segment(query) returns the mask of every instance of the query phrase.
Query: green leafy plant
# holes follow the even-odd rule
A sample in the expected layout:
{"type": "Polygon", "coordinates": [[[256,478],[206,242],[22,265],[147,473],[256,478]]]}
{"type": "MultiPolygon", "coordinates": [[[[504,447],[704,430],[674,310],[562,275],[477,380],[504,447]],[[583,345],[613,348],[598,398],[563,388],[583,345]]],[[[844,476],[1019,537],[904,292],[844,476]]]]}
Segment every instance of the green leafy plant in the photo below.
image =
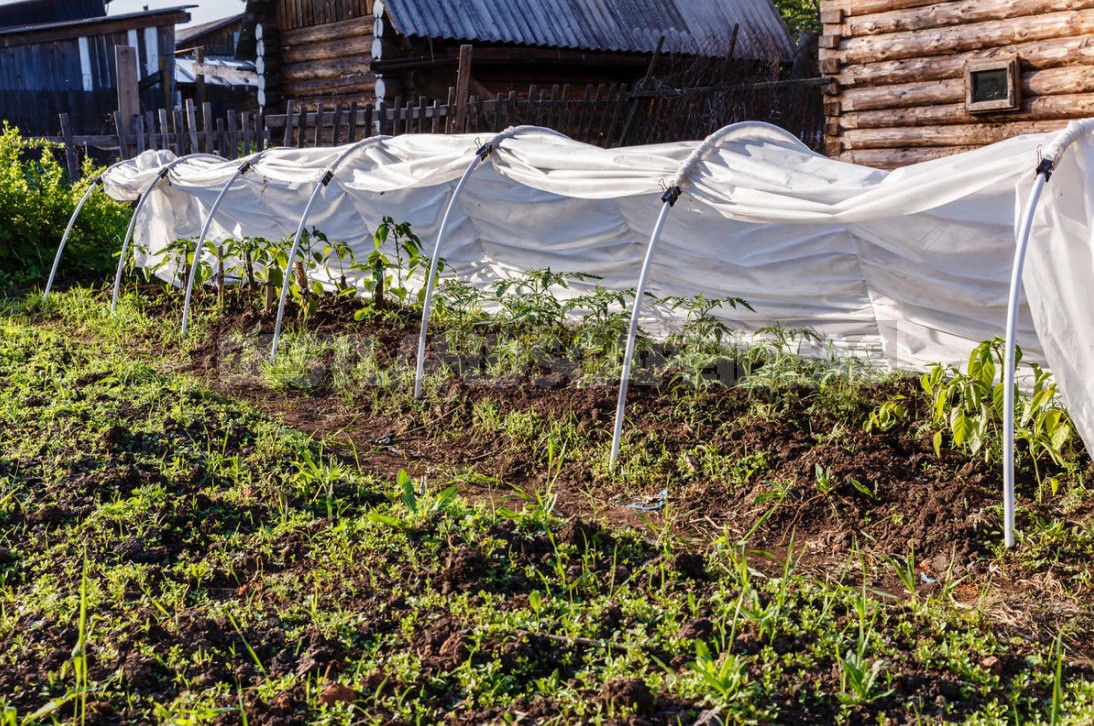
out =
{"type": "Polygon", "coordinates": [[[709,703],[724,708],[736,701],[747,697],[748,674],[745,660],[734,654],[726,652],[719,657],[712,654],[708,646],[703,641],[695,641],[696,660],[688,664],[687,668],[697,675],[704,686],[709,690],[705,700],[709,703]]]}
{"type": "MultiPolygon", "coordinates": [[[[374,249],[360,267],[366,274],[365,285],[372,293],[374,307],[383,307],[388,294],[401,304],[406,304],[410,293],[406,285],[415,272],[420,272],[423,279],[420,292],[424,295],[424,277],[428,274],[430,259],[422,254],[421,241],[407,222],[396,222],[393,218],[385,216],[373,235],[374,249]]],[[[443,263],[438,262],[438,275],[443,268],[443,263]]]]}
{"type": "Polygon", "coordinates": [[[882,432],[887,432],[906,419],[908,414],[907,409],[901,402],[905,400],[905,396],[899,395],[876,406],[862,428],[867,432],[871,432],[876,429],[882,432]]]}
{"type": "MultiPolygon", "coordinates": [[[[934,365],[921,377],[921,386],[931,400],[931,421],[941,428],[933,435],[936,454],[940,452],[944,432],[948,432],[954,446],[974,454],[983,454],[987,462],[999,456],[1004,399],[1003,372],[1003,340],[998,337],[981,343],[972,351],[964,372],[952,366],[934,365]]],[[[1056,385],[1049,373],[1036,364],[1029,364],[1033,384],[1027,394],[1016,387],[1012,394],[1015,398],[1015,439],[1026,443],[1026,450],[1034,465],[1038,483],[1041,479],[1038,462],[1045,456],[1058,465],[1064,465],[1064,449],[1072,438],[1074,427],[1067,413],[1059,404],[1056,385]]],[[[1021,350],[1016,348],[1015,362],[1016,368],[1022,359],[1021,350]]]]}
{"type": "MultiPolygon", "coordinates": [[[[57,248],[73,211],[91,183],[103,171],[90,162],[84,163],[81,181],[72,184],[59,160],[61,145],[38,139],[24,139],[18,129],[4,122],[0,129],[0,208],[4,212],[0,222],[0,287],[20,286],[44,280],[50,271],[57,248]]],[[[88,199],[69,238],[60,269],[61,276],[107,276],[114,268],[117,250],[129,219],[129,207],[95,191],[88,199]]]]}

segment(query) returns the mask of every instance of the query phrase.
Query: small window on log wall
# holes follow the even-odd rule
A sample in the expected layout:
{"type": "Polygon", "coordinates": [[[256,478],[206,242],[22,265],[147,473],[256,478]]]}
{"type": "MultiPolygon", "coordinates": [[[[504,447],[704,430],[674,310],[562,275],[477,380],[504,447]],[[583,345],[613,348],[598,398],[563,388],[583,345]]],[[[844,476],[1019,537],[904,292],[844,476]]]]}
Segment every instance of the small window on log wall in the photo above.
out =
{"type": "Polygon", "coordinates": [[[1017,110],[1020,105],[1019,67],[1017,55],[1004,60],[974,61],[968,62],[965,67],[966,103],[967,112],[980,113],[1017,110]]]}

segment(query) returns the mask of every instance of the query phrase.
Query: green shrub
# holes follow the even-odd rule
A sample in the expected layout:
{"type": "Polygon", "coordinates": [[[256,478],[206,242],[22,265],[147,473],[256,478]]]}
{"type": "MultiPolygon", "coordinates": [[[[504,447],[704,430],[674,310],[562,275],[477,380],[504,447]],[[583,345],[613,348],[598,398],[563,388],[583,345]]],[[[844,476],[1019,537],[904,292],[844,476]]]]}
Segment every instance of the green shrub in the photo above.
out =
{"type": "MultiPolygon", "coordinates": [[[[45,280],[71,214],[90,183],[102,171],[85,162],[82,179],[72,185],[57,157],[58,145],[39,140],[22,138],[18,129],[4,123],[0,135],[0,288],[26,285],[45,280]]],[[[98,191],[89,198],[68,241],[61,268],[64,274],[83,276],[104,274],[112,270],[129,217],[129,209],[98,191]]]]}

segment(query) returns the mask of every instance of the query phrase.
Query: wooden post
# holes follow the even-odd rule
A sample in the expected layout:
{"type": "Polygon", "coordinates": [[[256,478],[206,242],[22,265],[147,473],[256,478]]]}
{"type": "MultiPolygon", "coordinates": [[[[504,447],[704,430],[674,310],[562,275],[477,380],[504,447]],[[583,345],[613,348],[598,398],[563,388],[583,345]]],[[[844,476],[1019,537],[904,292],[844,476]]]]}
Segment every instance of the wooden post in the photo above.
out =
{"type": "Polygon", "coordinates": [[[347,142],[352,143],[356,140],[357,120],[357,115],[358,111],[357,106],[357,102],[353,101],[350,105],[349,110],[349,120],[348,135],[347,142]]]}
{"type": "MultiPolygon", "coordinates": [[[[654,71],[666,37],[662,35],[660,38],[644,77],[636,87],[636,90],[644,89],[648,84],[654,71]]],[[[624,145],[638,109],[640,103],[640,99],[632,99],[627,117],[620,135],[619,143],[620,147],[624,145]]]]}
{"type": "Polygon", "coordinates": [[[442,133],[449,134],[454,133],[455,101],[455,87],[450,86],[447,90],[444,132],[442,133]]]}
{"type": "Polygon", "coordinates": [[[115,124],[118,141],[119,151],[119,157],[121,161],[129,158],[128,147],[128,140],[126,130],[122,116],[120,111],[113,111],[113,117],[115,124]]]}
{"type": "Polygon", "coordinates": [[[314,138],[312,146],[314,147],[318,147],[322,145],[322,134],[324,106],[322,102],[318,102],[316,108],[316,120],[314,138]]]}
{"type": "MultiPolygon", "coordinates": [[[[159,60],[160,83],[163,95],[163,109],[169,109],[174,105],[171,96],[172,85],[169,78],[169,66],[167,57],[161,56],[159,60]]],[[[167,126],[163,126],[160,130],[164,133],[169,133],[167,126]]],[[[163,148],[168,148],[166,142],[163,148]]],[[[176,134],[179,131],[175,129],[176,134]]]]}
{"type": "Polygon", "coordinates": [[[252,135],[250,123],[251,123],[251,114],[247,110],[240,113],[242,156],[248,156],[251,152],[251,145],[252,135]]]}
{"type": "Polygon", "coordinates": [[[140,113],[140,105],[138,79],[137,49],[130,46],[116,45],[115,50],[118,122],[120,122],[119,133],[128,137],[132,124],[132,119],[140,113]]]}
{"type": "Polygon", "coordinates": [[[294,101],[290,99],[286,104],[284,133],[282,145],[287,147],[292,145],[292,137],[294,113],[294,101]]]}
{"type": "Polygon", "coordinates": [[[145,132],[143,119],[140,115],[136,115],[131,122],[131,126],[132,134],[135,140],[136,153],[139,155],[145,151],[145,132]]]}
{"type": "Polygon", "coordinates": [[[64,147],[66,165],[70,179],[73,183],[78,180],[80,175],[80,169],[77,162],[71,125],[67,113],[61,113],[59,116],[61,131],[64,147]]]}
{"type": "Polygon", "coordinates": [[[332,140],[332,146],[336,147],[340,145],[341,136],[340,133],[340,128],[342,113],[342,107],[341,102],[336,102],[334,107],[332,125],[333,123],[332,140]]]}
{"type": "Polygon", "coordinates": [[[167,110],[166,108],[162,108],[157,111],[162,139],[160,147],[165,150],[171,149],[170,127],[169,126],[167,110]]]}
{"type": "Polygon", "coordinates": [[[472,60],[473,46],[469,44],[460,45],[459,52],[458,71],[455,98],[456,107],[455,120],[455,133],[463,133],[465,129],[472,60]]]}
{"type": "Polygon", "coordinates": [[[225,157],[234,159],[245,154],[240,154],[239,137],[239,133],[237,117],[237,113],[235,109],[229,109],[227,113],[227,133],[228,137],[226,145],[227,149],[222,151],[225,157]]]}
{"type": "Polygon", "coordinates": [[[149,110],[144,113],[144,121],[145,131],[147,135],[147,148],[153,150],[158,148],[155,137],[155,116],[153,111],[149,110]]]}
{"type": "Polygon", "coordinates": [[[181,108],[173,108],[172,115],[174,132],[174,150],[177,157],[183,155],[185,147],[183,116],[181,108]]]}
{"type": "Polygon", "coordinates": [[[201,149],[199,142],[199,138],[197,128],[196,116],[193,101],[188,98],[185,104],[186,125],[188,129],[190,144],[190,148],[189,153],[199,153],[201,149]]]}
{"type": "Polygon", "coordinates": [[[204,72],[204,48],[200,46],[195,49],[195,65],[196,99],[198,107],[204,107],[206,100],[205,75],[204,72]]]}
{"type": "Polygon", "coordinates": [[[205,142],[204,147],[205,152],[210,154],[214,152],[214,141],[215,143],[213,116],[211,103],[206,102],[201,104],[202,120],[202,124],[205,136],[204,138],[205,142]]]}

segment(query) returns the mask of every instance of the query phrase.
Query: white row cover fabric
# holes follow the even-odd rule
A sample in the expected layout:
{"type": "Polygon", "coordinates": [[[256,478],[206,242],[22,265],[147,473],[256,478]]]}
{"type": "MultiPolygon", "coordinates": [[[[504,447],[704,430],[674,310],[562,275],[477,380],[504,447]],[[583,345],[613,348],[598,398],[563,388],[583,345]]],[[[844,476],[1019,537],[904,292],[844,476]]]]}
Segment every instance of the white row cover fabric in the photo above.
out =
{"type": "MultiPolygon", "coordinates": [[[[473,173],[454,210],[442,253],[452,273],[481,286],[531,267],[597,274],[608,287],[634,287],[665,188],[680,185],[683,193],[666,223],[650,278],[650,291],[659,295],[734,295],[747,299],[756,311],[726,310],[722,314],[736,329],[747,331],[777,323],[789,328],[809,328],[835,347],[871,354],[891,368],[917,369],[934,362],[963,364],[975,343],[1003,332],[1017,217],[1042,152],[1057,135],[1031,135],[889,173],[835,161],[815,153],[782,130],[758,122],[730,126],[706,140],[606,150],[571,140],[550,130],[520,126],[494,139],[492,155],[473,173]]],[[[1029,300],[1021,308],[1017,338],[1027,360],[1048,361],[1084,441],[1094,445],[1094,312],[1092,229],[1094,155],[1088,122],[1073,125],[1067,140],[1078,139],[1061,157],[1037,216],[1024,281],[1029,300]]],[[[366,146],[344,160],[312,210],[307,225],[348,243],[362,260],[372,248],[371,234],[384,215],[411,223],[428,250],[457,179],[490,135],[404,135],[366,146]]],[[[267,150],[229,191],[210,228],[209,242],[246,236],[280,239],[291,236],[315,185],[345,148],[267,150]]],[[[177,164],[152,194],[137,227],[138,264],[147,264],[176,238],[196,238],[210,206],[241,163],[197,159],[177,164]]],[[[116,199],[135,199],[173,156],[157,150],[112,167],[103,176],[105,190],[116,199]]],[[[177,270],[169,263],[159,273],[175,282],[177,270]]]]}

